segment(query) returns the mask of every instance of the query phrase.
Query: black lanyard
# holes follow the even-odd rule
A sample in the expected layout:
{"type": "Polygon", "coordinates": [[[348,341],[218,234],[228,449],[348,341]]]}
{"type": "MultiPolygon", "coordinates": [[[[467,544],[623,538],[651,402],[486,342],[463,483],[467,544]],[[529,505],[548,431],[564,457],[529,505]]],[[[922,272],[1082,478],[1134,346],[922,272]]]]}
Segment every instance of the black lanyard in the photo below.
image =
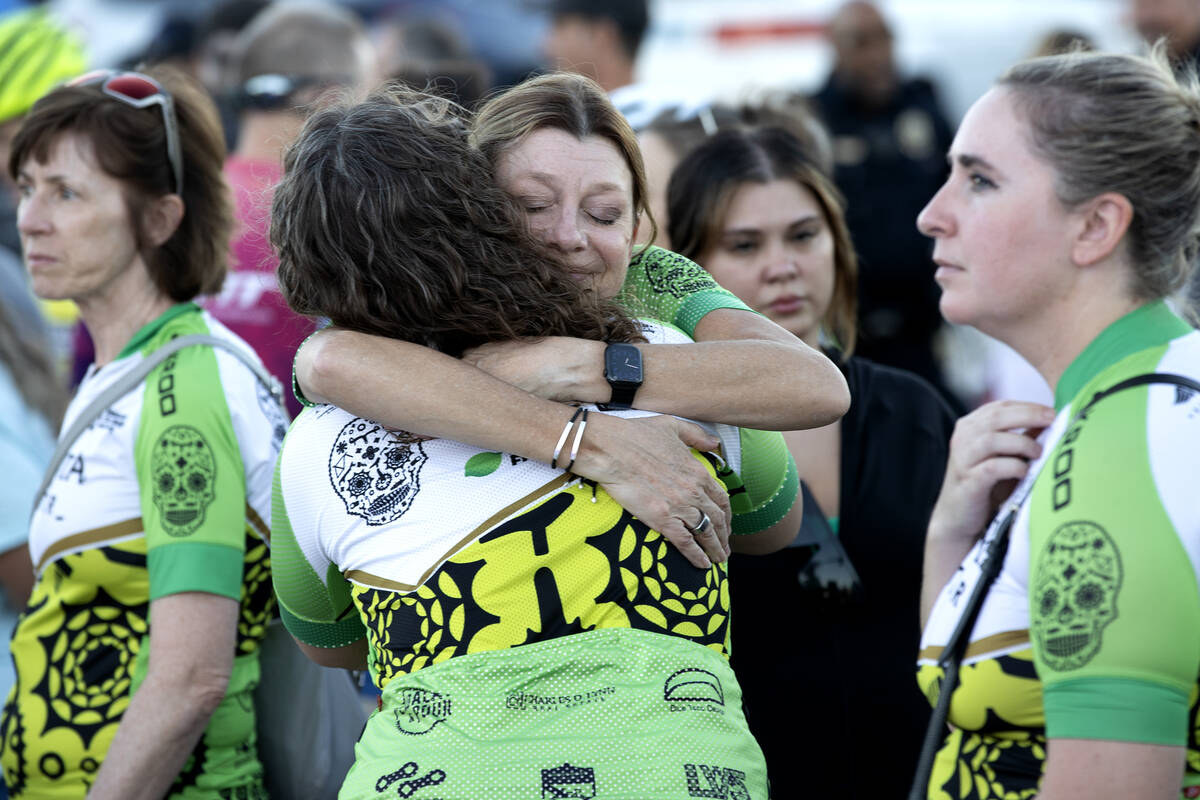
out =
{"type": "MultiPolygon", "coordinates": [[[[908,800],[926,800],[934,759],[943,742],[951,699],[958,682],[959,672],[966,648],[985,599],[1000,571],[1007,553],[1010,534],[1017,515],[1036,482],[1036,477],[1026,482],[1005,505],[1005,511],[994,535],[984,548],[984,557],[980,566],[980,575],[938,662],[945,670],[939,689],[938,700],[930,719],[908,800]]],[[[1129,378],[1096,393],[1067,423],[1065,431],[1087,416],[1096,403],[1120,391],[1149,384],[1171,384],[1200,393],[1200,382],[1179,375],[1167,373],[1146,373],[1129,378]]]]}

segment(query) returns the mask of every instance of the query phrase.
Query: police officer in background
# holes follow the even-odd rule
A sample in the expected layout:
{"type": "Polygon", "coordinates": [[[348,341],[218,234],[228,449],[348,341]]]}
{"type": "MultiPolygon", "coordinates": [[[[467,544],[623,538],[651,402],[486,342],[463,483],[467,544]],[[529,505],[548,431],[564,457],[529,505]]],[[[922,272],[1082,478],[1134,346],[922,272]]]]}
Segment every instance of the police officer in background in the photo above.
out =
{"type": "Polygon", "coordinates": [[[946,175],[945,156],[954,133],[940,108],[933,86],[924,79],[903,80],[893,60],[893,33],[878,10],[869,3],[856,0],[843,5],[829,22],[828,31],[837,59],[826,85],[812,98],[833,139],[836,183],[848,200],[847,220],[860,261],[858,353],[877,362],[913,371],[935,385],[958,410],[963,403],[948,390],[933,350],[934,338],[942,322],[938,307],[939,292],[933,280],[930,242],[915,229],[916,216],[941,185],[946,175]]]}

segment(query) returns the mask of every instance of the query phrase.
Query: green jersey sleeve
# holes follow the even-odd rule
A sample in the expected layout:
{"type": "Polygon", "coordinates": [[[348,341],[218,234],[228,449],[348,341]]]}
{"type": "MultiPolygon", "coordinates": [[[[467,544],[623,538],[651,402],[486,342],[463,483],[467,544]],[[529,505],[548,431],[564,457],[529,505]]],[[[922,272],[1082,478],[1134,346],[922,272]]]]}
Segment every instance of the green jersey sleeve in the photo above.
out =
{"type": "Polygon", "coordinates": [[[659,247],[649,246],[637,253],[630,263],[627,275],[618,300],[633,316],[670,322],[693,338],[696,325],[709,312],[723,308],[750,311],[749,307],[734,295],[720,286],[703,268],[684,257],[659,247]]]}
{"type": "Polygon", "coordinates": [[[1148,411],[1148,395],[1160,387],[1141,387],[1107,396],[1065,432],[1047,461],[1029,502],[1029,584],[1030,632],[1038,675],[1043,684],[1047,736],[1051,738],[1086,738],[1173,745],[1185,745],[1189,699],[1200,663],[1200,598],[1195,571],[1167,507],[1172,500],[1157,477],[1186,467],[1195,475],[1194,447],[1184,443],[1178,428],[1155,435],[1154,415],[1148,411]]]}
{"type": "Polygon", "coordinates": [[[298,540],[288,513],[282,485],[282,457],[276,467],[272,496],[273,535],[271,545],[272,577],[283,623],[295,638],[315,647],[334,648],[355,643],[367,634],[352,598],[349,583],[330,560],[314,553],[306,554],[298,540]]]}
{"type": "Polygon", "coordinates": [[[741,448],[740,474],[727,470],[720,474],[730,495],[733,535],[747,535],[759,533],[780,522],[791,510],[800,494],[800,484],[796,465],[780,432],[740,428],[739,433],[741,448]]]}
{"type": "Polygon", "coordinates": [[[210,347],[188,347],[168,358],[147,377],[139,429],[134,452],[146,542],[151,600],[179,592],[200,591],[241,600],[246,517],[246,492],[243,460],[219,374],[216,355],[210,347]]]}

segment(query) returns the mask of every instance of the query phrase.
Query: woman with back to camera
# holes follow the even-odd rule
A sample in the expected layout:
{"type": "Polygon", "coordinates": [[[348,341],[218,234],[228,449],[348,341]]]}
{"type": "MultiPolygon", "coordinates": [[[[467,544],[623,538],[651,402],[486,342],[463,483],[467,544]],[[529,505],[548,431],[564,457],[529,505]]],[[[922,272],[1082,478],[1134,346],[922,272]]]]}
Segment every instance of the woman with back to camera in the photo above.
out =
{"type": "MultiPolygon", "coordinates": [[[[656,247],[632,255],[637,220],[646,203],[645,174],[633,131],[594,81],[563,72],[532,79],[486,102],[472,124],[472,138],[502,186],[524,211],[534,236],[562,258],[572,276],[608,296],[615,294],[631,313],[671,323],[697,340],[696,345],[637,344],[640,369],[606,380],[605,343],[569,337],[548,337],[539,342],[501,342],[468,351],[461,362],[405,342],[334,329],[317,334],[298,352],[296,378],[306,394],[396,427],[547,461],[563,423],[560,401],[605,402],[693,418],[771,429],[828,423],[842,414],[848,401],[844,380],[827,358],[746,307],[690,261],[656,247]],[[624,395],[614,394],[618,379],[625,382],[624,395]],[[627,274],[623,287],[610,277],[627,274]]],[[[727,557],[727,547],[713,533],[691,534],[706,513],[714,522],[712,531],[727,539],[724,490],[704,475],[673,433],[654,428],[634,434],[616,420],[604,418],[584,443],[575,472],[601,482],[625,507],[679,545],[697,567],[727,557]]],[[[793,502],[795,482],[768,487],[761,503],[762,519],[778,523],[793,502]]]]}
{"type": "Polygon", "coordinates": [[[955,430],[944,484],[930,523],[926,546],[920,679],[924,689],[936,699],[942,653],[979,578],[986,548],[996,541],[999,570],[969,636],[946,734],[924,796],[939,798],[1017,797],[1173,800],[1200,792],[1196,675],[1200,674],[1200,509],[1194,487],[1200,464],[1199,336],[1162,299],[1183,285],[1193,267],[1200,196],[1200,99],[1193,75],[1176,79],[1159,45],[1150,56],[1080,54],[1033,59],[1014,66],[968,111],[950,149],[951,176],[919,217],[919,228],[934,239],[942,313],[952,322],[971,325],[1014,347],[1054,387],[1055,409],[1019,401],[988,404],[962,419],[955,430]],[[1171,384],[1180,375],[1193,386],[1171,384]]]}
{"type": "Polygon", "coordinates": [[[900,797],[909,782],[928,710],[912,681],[911,667],[919,636],[917,614],[923,538],[945,463],[954,416],[935,390],[917,376],[853,357],[857,265],[838,193],[809,150],[789,129],[767,127],[719,132],[685,157],[673,172],[668,191],[668,231],[673,245],[758,311],[815,348],[823,346],[845,373],[853,401],[847,415],[831,426],[784,433],[806,490],[803,524],[791,547],[768,556],[736,555],[731,562],[731,588],[738,609],[733,648],[735,669],[744,688],[748,720],[766,755],[774,797],[900,797]],[[865,752],[846,744],[870,718],[888,719],[889,739],[865,752]],[[821,590],[840,544],[862,583],[846,572],[840,588],[821,590]],[[873,775],[869,783],[847,780],[868,762],[873,775]]]}
{"type": "MultiPolygon", "coordinates": [[[[259,679],[257,648],[272,604],[266,546],[271,472],[283,431],[282,414],[242,359],[216,347],[192,346],[178,351],[101,411],[73,442],[34,510],[28,542],[38,578],[10,644],[18,679],[4,710],[1,764],[12,797],[61,798],[264,797],[250,692],[259,679]]],[[[174,72],[155,69],[146,74],[104,71],[83,76],[39,99],[14,139],[9,169],[19,188],[18,226],[34,292],[44,298],[74,300],[96,345],[96,357],[63,418],[65,433],[114,387],[175,336],[210,333],[233,346],[259,367],[248,347],[191,301],[198,293],[217,291],[225,273],[232,212],[221,170],[225,147],[214,107],[198,85],[174,72]]]]}
{"type": "MultiPolygon", "coordinates": [[[[287,436],[277,472],[273,566],[283,620],[311,658],[326,665],[369,667],[383,698],[356,747],[356,761],[340,796],[355,798],[425,787],[455,797],[581,796],[603,798],[685,798],[715,790],[766,797],[765,765],[742,715],[739,688],[727,663],[729,604],[724,564],[697,570],[657,532],[622,509],[604,489],[570,472],[596,421],[653,414],[632,409],[600,411],[591,403],[560,419],[561,438],[547,463],[399,430],[329,405],[304,410],[287,436]]],[[[537,245],[444,100],[398,90],[356,106],[325,110],[311,117],[289,155],[273,204],[272,240],[280,254],[280,287],[296,311],[329,317],[340,328],[409,340],[453,358],[472,347],[524,337],[571,336],[591,341],[684,343],[687,337],[661,324],[635,322],[603,293],[573,279],[537,245]]],[[[740,466],[736,434],[713,427],[734,467],[740,466]]],[[[622,284],[623,262],[596,282],[622,284]]],[[[691,453],[711,477],[716,459],[691,453]]]]}

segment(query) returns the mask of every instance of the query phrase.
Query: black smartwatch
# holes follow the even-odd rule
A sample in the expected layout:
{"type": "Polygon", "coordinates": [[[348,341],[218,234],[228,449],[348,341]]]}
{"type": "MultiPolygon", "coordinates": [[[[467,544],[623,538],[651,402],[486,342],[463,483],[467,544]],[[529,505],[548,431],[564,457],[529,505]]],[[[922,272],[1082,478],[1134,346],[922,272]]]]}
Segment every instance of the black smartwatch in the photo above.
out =
{"type": "Polygon", "coordinates": [[[622,343],[609,343],[605,351],[605,367],[604,376],[612,389],[612,396],[608,403],[598,404],[598,408],[605,410],[621,410],[631,408],[636,393],[643,381],[642,358],[641,351],[634,345],[622,343]]]}

